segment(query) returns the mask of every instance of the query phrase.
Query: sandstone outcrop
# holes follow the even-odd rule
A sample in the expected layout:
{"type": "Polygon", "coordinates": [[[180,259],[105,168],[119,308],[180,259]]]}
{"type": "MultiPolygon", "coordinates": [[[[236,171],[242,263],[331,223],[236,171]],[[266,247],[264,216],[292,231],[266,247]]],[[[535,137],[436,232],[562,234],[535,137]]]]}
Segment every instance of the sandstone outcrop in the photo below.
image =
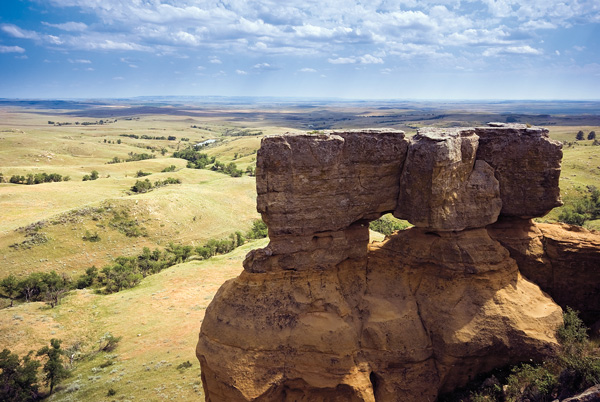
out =
{"type": "MultiPolygon", "coordinates": [[[[409,141],[402,132],[390,130],[351,131],[317,135],[285,135],[264,138],[257,159],[258,209],[269,228],[270,245],[247,254],[242,275],[223,284],[205,313],[197,349],[207,401],[434,401],[440,392],[450,391],[480,373],[509,363],[542,358],[556,347],[555,331],[562,322],[562,309],[535,284],[521,275],[518,255],[508,243],[532,247],[534,235],[516,238],[501,228],[502,221],[521,234],[530,232],[505,222],[538,215],[560,202],[558,186],[561,153],[559,144],[549,140],[543,129],[512,125],[473,129],[423,130],[409,141]],[[397,233],[382,243],[368,244],[368,222],[388,212],[407,219],[416,226],[397,233]],[[532,180],[523,180],[523,172],[512,172],[510,165],[493,153],[500,148],[507,158],[521,158],[514,168],[529,167],[532,180]],[[521,197],[513,202],[504,193],[525,194],[529,185],[538,198],[521,197]]],[[[533,252],[523,251],[523,260],[535,259],[533,252]]]]}
{"type": "Polygon", "coordinates": [[[600,233],[589,231],[585,228],[563,224],[537,224],[528,219],[508,218],[489,226],[488,231],[491,237],[498,241],[509,251],[512,258],[516,260],[523,275],[537,284],[561,306],[569,306],[580,312],[580,316],[588,326],[592,326],[600,320],[600,233]]]}

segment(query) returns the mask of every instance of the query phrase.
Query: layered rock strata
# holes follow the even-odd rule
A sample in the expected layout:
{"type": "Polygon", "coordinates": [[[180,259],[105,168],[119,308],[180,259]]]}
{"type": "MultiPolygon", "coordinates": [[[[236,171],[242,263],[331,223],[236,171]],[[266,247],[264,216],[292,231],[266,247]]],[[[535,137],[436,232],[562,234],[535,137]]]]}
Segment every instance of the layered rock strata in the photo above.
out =
{"type": "Polygon", "coordinates": [[[499,215],[501,220],[535,216],[560,203],[558,181],[561,153],[560,144],[550,140],[543,129],[514,125],[495,127],[421,131],[409,141],[402,132],[391,130],[346,131],[313,136],[304,134],[264,137],[257,159],[258,209],[269,228],[270,243],[266,248],[250,252],[244,263],[244,273],[223,285],[206,311],[197,348],[207,401],[434,401],[438,394],[466,383],[477,374],[505,364],[547,356],[556,345],[555,331],[562,321],[561,309],[538,286],[521,276],[515,251],[503,244],[493,227],[499,215]],[[384,242],[368,245],[368,222],[389,211],[410,221],[416,227],[396,233],[384,242]],[[507,158],[523,158],[513,167],[527,166],[530,179],[526,181],[495,153],[500,148],[507,158]],[[526,194],[528,184],[537,198],[520,197],[513,201],[506,194],[526,194]]]}

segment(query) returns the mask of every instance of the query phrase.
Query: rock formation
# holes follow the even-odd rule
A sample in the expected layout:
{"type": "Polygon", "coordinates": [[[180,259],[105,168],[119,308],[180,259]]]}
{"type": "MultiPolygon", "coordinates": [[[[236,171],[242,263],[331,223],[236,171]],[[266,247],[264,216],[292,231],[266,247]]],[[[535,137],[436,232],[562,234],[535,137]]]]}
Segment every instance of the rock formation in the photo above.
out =
{"type": "Polygon", "coordinates": [[[543,271],[547,260],[562,261],[551,269],[567,269],[573,258],[560,236],[544,225],[535,226],[529,218],[541,215],[560,204],[558,186],[562,145],[549,139],[545,129],[496,124],[490,127],[443,130],[427,128],[408,141],[402,132],[390,130],[348,131],[317,135],[300,134],[264,137],[257,158],[258,209],[269,229],[270,244],[265,248],[248,253],[242,275],[223,284],[205,313],[197,349],[207,401],[434,401],[439,393],[453,390],[478,374],[509,363],[542,358],[556,347],[555,331],[562,322],[561,308],[535,284],[521,276],[522,265],[546,281],[540,284],[549,291],[558,287],[543,271]],[[411,222],[416,227],[396,233],[382,243],[368,244],[368,223],[389,211],[411,222]],[[556,246],[539,249],[539,241],[556,246]]]}

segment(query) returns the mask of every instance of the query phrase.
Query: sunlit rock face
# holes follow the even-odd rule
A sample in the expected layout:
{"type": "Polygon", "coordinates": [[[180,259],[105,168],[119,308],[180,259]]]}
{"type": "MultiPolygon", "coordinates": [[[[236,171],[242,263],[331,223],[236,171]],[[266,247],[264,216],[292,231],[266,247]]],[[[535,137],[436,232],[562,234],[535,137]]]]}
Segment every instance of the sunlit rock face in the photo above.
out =
{"type": "Polygon", "coordinates": [[[534,252],[517,254],[511,243],[527,247],[534,235],[518,238],[498,222],[539,216],[560,203],[558,188],[561,154],[560,144],[550,141],[544,129],[512,125],[481,128],[425,129],[409,140],[398,130],[371,130],[336,132],[315,135],[299,134],[264,137],[257,159],[258,209],[269,228],[270,245],[247,254],[242,275],[223,285],[206,311],[197,348],[207,401],[434,401],[440,393],[461,386],[478,374],[506,364],[546,356],[556,347],[555,331],[562,322],[561,307],[520,273],[520,266],[538,257],[534,252]],[[368,244],[368,223],[390,211],[416,226],[394,234],[381,243],[368,244]],[[519,196],[530,191],[541,200],[519,196]]]}

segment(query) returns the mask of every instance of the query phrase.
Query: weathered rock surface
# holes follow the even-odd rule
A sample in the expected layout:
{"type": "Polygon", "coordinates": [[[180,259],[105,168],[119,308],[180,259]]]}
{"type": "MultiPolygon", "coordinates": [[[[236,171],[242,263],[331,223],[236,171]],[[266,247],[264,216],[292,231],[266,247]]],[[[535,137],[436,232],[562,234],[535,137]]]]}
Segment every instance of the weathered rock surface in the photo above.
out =
{"type": "Polygon", "coordinates": [[[581,317],[589,327],[600,319],[600,233],[565,224],[536,224],[530,220],[514,219],[503,219],[488,227],[489,234],[510,251],[510,256],[516,260],[523,275],[537,284],[561,306],[569,306],[581,313],[581,317]]]}
{"type": "Polygon", "coordinates": [[[543,216],[555,207],[563,205],[560,197],[559,182],[562,154],[562,146],[560,142],[549,139],[547,129],[536,127],[528,127],[523,124],[492,123],[490,127],[481,127],[475,128],[475,132],[479,138],[479,147],[477,153],[477,159],[486,161],[495,171],[495,175],[500,183],[500,189],[502,200],[502,215],[530,218],[543,216]]]}
{"type": "Polygon", "coordinates": [[[319,232],[343,230],[359,220],[374,220],[386,212],[394,210],[399,190],[398,180],[404,161],[409,142],[402,131],[392,130],[370,130],[365,132],[349,131],[318,135],[298,134],[265,137],[258,152],[256,173],[257,181],[257,207],[268,227],[270,239],[282,235],[311,235],[319,232]]]}
{"type": "Polygon", "coordinates": [[[349,261],[327,270],[279,271],[258,274],[246,272],[223,286],[207,310],[198,347],[207,401],[311,401],[315,400],[396,401],[433,401],[438,393],[462,385],[477,374],[508,363],[543,356],[555,345],[554,332],[562,321],[561,310],[537,286],[521,277],[514,261],[508,257],[508,251],[488,236],[485,228],[437,235],[415,227],[402,232],[388,241],[371,247],[368,259],[349,261]]]}
{"type": "Polygon", "coordinates": [[[487,129],[423,130],[409,142],[401,132],[390,130],[339,132],[326,135],[292,135],[264,137],[257,161],[258,209],[268,226],[270,242],[266,248],[250,252],[244,262],[245,272],[223,285],[206,311],[197,349],[207,401],[434,401],[439,393],[451,390],[483,371],[525,359],[540,359],[556,346],[555,331],[562,322],[561,308],[535,284],[521,276],[518,266],[544,267],[555,259],[570,264],[569,245],[559,243],[562,236],[540,226],[541,237],[519,217],[539,216],[559,203],[558,180],[561,153],[559,145],[549,140],[543,129],[505,125],[487,129]],[[417,227],[400,232],[381,243],[368,246],[368,222],[391,210],[417,227]]]}
{"type": "Polygon", "coordinates": [[[473,129],[429,129],[421,131],[411,139],[406,162],[400,180],[400,192],[397,206],[394,215],[401,219],[405,219],[418,227],[424,227],[443,231],[482,227],[496,221],[502,207],[498,182],[494,176],[494,170],[484,161],[475,159],[479,139],[473,129]]]}

